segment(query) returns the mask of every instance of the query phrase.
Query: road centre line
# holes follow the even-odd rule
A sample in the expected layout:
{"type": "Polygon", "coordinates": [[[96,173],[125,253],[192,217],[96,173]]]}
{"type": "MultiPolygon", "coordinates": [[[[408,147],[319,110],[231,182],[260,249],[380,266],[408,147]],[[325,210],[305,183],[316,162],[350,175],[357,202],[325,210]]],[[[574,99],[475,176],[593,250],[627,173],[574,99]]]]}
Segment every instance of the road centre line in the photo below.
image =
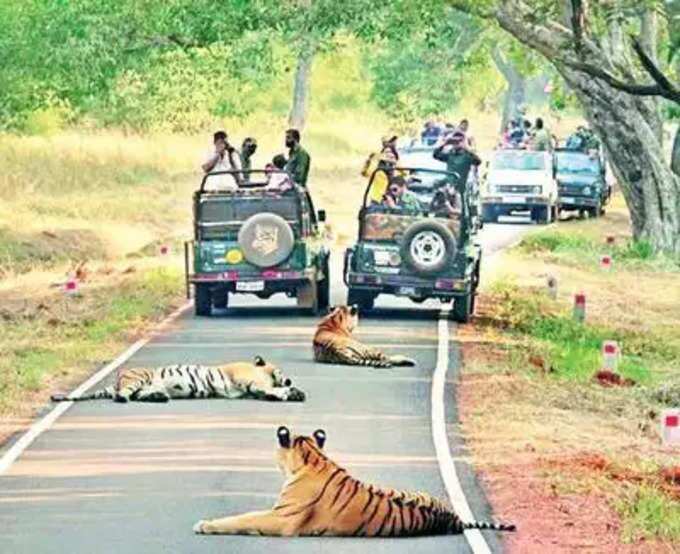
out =
{"type": "MultiPolygon", "coordinates": [[[[48,413],[32,425],[0,458],[0,475],[4,474],[16,460],[32,443],[38,437],[52,426],[56,420],[72,406],[73,402],[66,401],[58,404],[48,413]]],[[[71,396],[79,396],[104,379],[123,364],[150,341],[152,337],[150,334],[139,340],[71,392],[71,396]]],[[[155,332],[163,328],[177,318],[193,304],[191,302],[187,302],[164,319],[159,325],[155,327],[155,332]]]]}
{"type": "MultiPolygon", "coordinates": [[[[448,309],[443,309],[440,314],[438,324],[438,345],[436,366],[432,381],[432,394],[431,398],[432,414],[432,435],[441,475],[454,511],[464,521],[471,522],[475,520],[474,516],[462,488],[451,453],[448,439],[445,412],[445,390],[446,376],[449,364],[449,340],[448,319],[449,313],[448,309]]],[[[480,530],[465,530],[464,535],[471,549],[474,554],[491,554],[491,550],[480,530]]]]}

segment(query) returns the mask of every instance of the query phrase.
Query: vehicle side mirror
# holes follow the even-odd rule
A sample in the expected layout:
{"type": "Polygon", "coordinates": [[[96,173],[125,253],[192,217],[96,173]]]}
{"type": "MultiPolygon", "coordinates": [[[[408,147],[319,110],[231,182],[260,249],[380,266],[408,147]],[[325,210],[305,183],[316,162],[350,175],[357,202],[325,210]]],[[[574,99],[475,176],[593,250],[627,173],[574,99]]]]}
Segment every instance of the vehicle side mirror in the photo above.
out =
{"type": "Polygon", "coordinates": [[[319,209],[317,213],[317,218],[319,222],[326,222],[327,216],[326,211],[322,209],[319,209]]]}

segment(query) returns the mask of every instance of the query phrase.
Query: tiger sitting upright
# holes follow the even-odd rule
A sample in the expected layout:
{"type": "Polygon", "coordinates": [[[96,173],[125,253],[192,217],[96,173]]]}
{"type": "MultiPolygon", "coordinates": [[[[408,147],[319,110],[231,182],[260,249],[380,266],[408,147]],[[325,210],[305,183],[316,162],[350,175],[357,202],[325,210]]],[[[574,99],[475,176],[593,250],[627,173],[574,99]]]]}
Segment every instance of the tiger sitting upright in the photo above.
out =
{"type": "Polygon", "coordinates": [[[286,427],[280,427],[277,433],[279,445],[277,456],[279,466],[285,476],[286,481],[276,503],[272,509],[212,520],[202,520],[195,524],[194,532],[200,534],[258,535],[279,536],[400,537],[432,535],[459,534],[468,529],[488,529],[502,531],[515,531],[515,525],[480,522],[463,522],[454,511],[439,500],[425,493],[393,490],[365,484],[349,475],[347,471],[328,458],[322,451],[327,436],[323,430],[316,430],[312,436],[292,436],[286,427]]]}
{"type": "Polygon", "coordinates": [[[80,401],[100,399],[110,399],[123,403],[130,401],[155,402],[166,402],[171,399],[202,398],[221,398],[230,399],[249,398],[273,401],[304,401],[306,396],[304,392],[293,386],[291,380],[285,377],[279,369],[257,356],[253,362],[238,362],[217,366],[179,364],[153,368],[138,368],[122,369],[118,373],[115,385],[95,391],[88,395],[79,396],[53,395],[52,401],[80,401]]]}
{"type": "Polygon", "coordinates": [[[330,313],[322,319],[318,326],[313,340],[314,356],[315,361],[323,363],[366,366],[385,368],[396,366],[415,366],[416,362],[409,358],[398,355],[389,356],[377,349],[367,346],[351,337],[358,324],[358,308],[354,306],[338,306],[331,308],[330,313]]]}

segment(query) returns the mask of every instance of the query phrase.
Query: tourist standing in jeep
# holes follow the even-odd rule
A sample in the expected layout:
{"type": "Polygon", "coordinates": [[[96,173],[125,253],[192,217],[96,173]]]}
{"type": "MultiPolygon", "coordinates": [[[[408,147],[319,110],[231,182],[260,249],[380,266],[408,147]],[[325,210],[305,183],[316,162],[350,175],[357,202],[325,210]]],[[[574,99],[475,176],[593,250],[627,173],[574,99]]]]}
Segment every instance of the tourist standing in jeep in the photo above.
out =
{"type": "Polygon", "coordinates": [[[463,188],[467,182],[471,167],[481,165],[481,159],[470,149],[466,145],[466,141],[465,134],[460,131],[455,131],[449,139],[445,141],[442,145],[435,149],[433,153],[434,158],[447,164],[447,172],[456,174],[455,181],[451,183],[458,187],[463,188]]]}
{"type": "MultiPolygon", "coordinates": [[[[224,131],[216,131],[213,136],[214,151],[209,154],[201,167],[206,174],[214,172],[238,170],[240,165],[238,161],[238,154],[235,148],[228,143],[227,133],[224,131]]],[[[208,189],[225,190],[234,189],[238,188],[238,182],[236,179],[223,175],[210,176],[206,182],[208,189]]]]}
{"type": "Polygon", "coordinates": [[[289,158],[286,165],[286,170],[291,176],[294,182],[306,188],[310,165],[310,157],[306,150],[300,144],[301,137],[300,132],[296,129],[290,129],[286,131],[285,140],[286,147],[289,148],[289,158]]]}

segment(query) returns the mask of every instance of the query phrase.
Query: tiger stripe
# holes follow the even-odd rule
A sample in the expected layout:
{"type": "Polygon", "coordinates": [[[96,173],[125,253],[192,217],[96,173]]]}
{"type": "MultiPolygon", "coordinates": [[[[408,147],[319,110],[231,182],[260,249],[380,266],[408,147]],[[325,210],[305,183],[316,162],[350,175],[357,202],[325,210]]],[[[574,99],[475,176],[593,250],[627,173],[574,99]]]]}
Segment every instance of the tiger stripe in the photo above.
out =
{"type": "Polygon", "coordinates": [[[286,427],[281,427],[277,434],[279,439],[278,462],[286,476],[286,482],[275,505],[270,511],[256,512],[199,522],[194,527],[195,532],[210,534],[254,534],[278,536],[322,536],[395,537],[452,534],[459,534],[468,529],[487,529],[499,531],[514,531],[514,525],[485,522],[463,522],[452,509],[439,500],[425,493],[385,489],[361,482],[326,456],[321,449],[325,441],[325,432],[319,430],[314,433],[314,439],[304,436],[291,437],[286,427]]]}

